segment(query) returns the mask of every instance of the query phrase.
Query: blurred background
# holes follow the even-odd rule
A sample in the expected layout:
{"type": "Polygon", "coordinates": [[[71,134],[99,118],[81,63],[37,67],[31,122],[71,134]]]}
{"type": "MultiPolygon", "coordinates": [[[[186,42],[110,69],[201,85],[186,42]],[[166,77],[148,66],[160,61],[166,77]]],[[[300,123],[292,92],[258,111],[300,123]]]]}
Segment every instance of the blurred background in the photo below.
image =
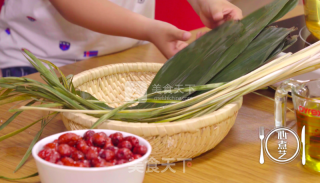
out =
{"type": "MultiPolygon", "coordinates": [[[[168,22],[178,27],[178,28],[190,31],[204,26],[197,15],[187,1],[188,0],[156,0],[156,6],[155,19],[164,21],[168,22]]],[[[261,7],[273,1],[274,0],[228,0],[237,6],[243,11],[243,15],[245,16],[256,10],[261,7]]],[[[5,0],[0,0],[0,8],[1,6],[5,0]]],[[[302,0],[299,2],[302,3],[302,0]]],[[[1,12],[1,7],[0,10],[1,12]]]]}
{"type": "MultiPolygon", "coordinates": [[[[189,4],[187,0],[156,0],[155,18],[172,24],[176,26],[181,29],[189,31],[200,28],[204,26],[198,16],[189,4]]],[[[244,17],[249,14],[263,6],[273,1],[274,0],[228,0],[232,3],[239,7],[243,12],[244,17]]],[[[0,7],[2,7],[5,0],[0,0],[0,7]]],[[[1,76],[1,69],[0,71],[0,78],[1,76]]],[[[300,2],[302,5],[302,0],[300,2]]]]}
{"type": "MultiPolygon", "coordinates": [[[[188,0],[156,0],[156,10],[155,17],[156,19],[168,22],[176,26],[181,29],[188,30],[193,30],[198,28],[203,27],[203,25],[199,18],[187,1],[188,0]]],[[[237,6],[242,9],[244,16],[273,1],[274,0],[228,0],[237,6]]],[[[4,1],[5,0],[0,0],[0,8],[4,1]]],[[[1,7],[0,10],[1,12],[1,7]]]]}

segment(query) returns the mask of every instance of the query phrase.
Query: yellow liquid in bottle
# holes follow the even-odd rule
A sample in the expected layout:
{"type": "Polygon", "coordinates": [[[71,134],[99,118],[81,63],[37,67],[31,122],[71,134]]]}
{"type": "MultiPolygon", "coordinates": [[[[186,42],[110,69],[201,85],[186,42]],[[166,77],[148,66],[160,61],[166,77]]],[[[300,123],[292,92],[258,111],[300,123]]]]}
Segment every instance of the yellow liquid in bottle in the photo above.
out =
{"type": "MultiPolygon", "coordinates": [[[[320,117],[316,117],[309,114],[301,113],[301,112],[297,110],[296,113],[297,124],[298,128],[297,131],[300,138],[301,138],[301,134],[302,128],[304,125],[306,128],[305,134],[305,138],[306,146],[305,144],[306,163],[305,167],[315,171],[320,172],[320,117]]],[[[300,151],[300,156],[302,152],[302,148],[300,151]]]]}
{"type": "Polygon", "coordinates": [[[320,39],[320,0],[303,0],[304,4],[305,15],[306,25],[308,29],[313,35],[319,39],[320,39]]]}

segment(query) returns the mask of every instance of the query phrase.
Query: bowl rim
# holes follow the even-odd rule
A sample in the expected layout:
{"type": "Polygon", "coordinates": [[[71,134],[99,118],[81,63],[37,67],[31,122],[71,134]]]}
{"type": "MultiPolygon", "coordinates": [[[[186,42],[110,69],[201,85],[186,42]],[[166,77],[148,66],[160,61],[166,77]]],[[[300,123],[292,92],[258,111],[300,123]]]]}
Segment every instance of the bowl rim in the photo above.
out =
{"type": "Polygon", "coordinates": [[[122,169],[128,167],[133,166],[144,161],[150,156],[152,149],[152,148],[149,142],[143,138],[139,136],[126,132],[116,130],[102,129],[87,129],[85,130],[79,130],[67,131],[59,133],[54,134],[46,137],[37,142],[32,149],[32,154],[35,160],[47,166],[64,170],[78,171],[85,172],[92,172],[113,170],[122,169]],[[50,143],[52,138],[57,139],[61,135],[67,133],[75,133],[78,135],[83,135],[87,130],[92,130],[96,132],[105,132],[108,136],[112,133],[118,132],[123,133],[124,137],[129,136],[133,136],[139,139],[139,142],[143,142],[147,147],[147,153],[140,158],[130,162],[125,163],[120,165],[116,165],[107,167],[75,167],[60,165],[55,164],[44,160],[38,156],[38,152],[42,150],[43,147],[39,147],[44,141],[45,143],[44,144],[50,143]]]}

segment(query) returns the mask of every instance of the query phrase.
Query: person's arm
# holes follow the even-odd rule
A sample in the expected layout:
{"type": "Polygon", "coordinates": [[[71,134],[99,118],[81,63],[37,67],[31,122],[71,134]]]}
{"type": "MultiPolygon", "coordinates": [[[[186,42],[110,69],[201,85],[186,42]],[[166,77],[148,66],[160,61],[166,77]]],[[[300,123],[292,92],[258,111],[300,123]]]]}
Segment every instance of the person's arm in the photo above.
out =
{"type": "Polygon", "coordinates": [[[152,20],[139,14],[130,11],[113,3],[108,0],[51,0],[51,2],[64,18],[73,23],[100,33],[118,36],[124,36],[142,40],[149,40],[150,24],[153,24],[152,20]]]}
{"type": "Polygon", "coordinates": [[[189,3],[193,8],[199,16],[202,21],[205,25],[206,26],[213,29],[214,28],[220,25],[226,21],[231,19],[236,20],[238,20],[242,18],[242,13],[241,9],[240,9],[228,1],[226,0],[188,0],[189,3]]]}
{"type": "Polygon", "coordinates": [[[107,0],[50,0],[52,4],[67,21],[97,32],[110,35],[128,37],[141,40],[147,40],[155,44],[164,55],[168,58],[172,56],[182,48],[180,43],[177,45],[178,41],[187,41],[192,36],[189,32],[181,30],[170,24],[148,18],[117,5],[107,0]]]}

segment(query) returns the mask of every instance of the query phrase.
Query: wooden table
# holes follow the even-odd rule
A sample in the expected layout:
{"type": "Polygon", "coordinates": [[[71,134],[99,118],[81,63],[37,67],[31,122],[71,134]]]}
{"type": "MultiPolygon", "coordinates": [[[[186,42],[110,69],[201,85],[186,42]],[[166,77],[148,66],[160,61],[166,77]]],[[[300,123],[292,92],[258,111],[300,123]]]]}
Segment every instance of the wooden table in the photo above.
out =
{"type": "MultiPolygon", "coordinates": [[[[163,173],[146,173],[145,182],[177,182],[181,183],[188,182],[199,182],[203,183],[208,182],[314,182],[319,181],[320,175],[307,170],[300,163],[300,157],[296,158],[293,162],[286,164],[278,164],[271,161],[265,155],[265,164],[261,165],[259,162],[260,142],[258,135],[258,130],[259,126],[263,126],[268,130],[274,128],[273,101],[254,94],[249,94],[244,97],[243,106],[240,111],[235,124],[225,139],[217,146],[212,150],[196,158],[191,161],[192,165],[185,168],[185,173],[183,173],[183,163],[177,163],[172,167],[176,172],[174,173],[168,170],[163,173]]],[[[10,139],[0,142],[0,175],[4,175],[10,177],[19,177],[31,174],[37,171],[33,158],[29,159],[22,169],[15,173],[12,172],[23,156],[34,136],[39,129],[39,125],[35,125],[24,132],[10,139]]],[[[62,71],[67,74],[76,74],[85,70],[103,65],[124,62],[153,62],[164,63],[166,60],[152,44],[147,44],[118,53],[75,63],[61,68],[62,71]]],[[[18,129],[38,119],[44,113],[35,111],[28,111],[22,115],[0,132],[1,136],[18,129]]],[[[44,129],[42,137],[61,132],[66,130],[59,116],[58,117],[44,129]]],[[[2,123],[13,114],[7,112],[10,105],[0,106],[0,123],[2,123]]],[[[284,17],[284,19],[299,15],[303,13],[302,7],[298,6],[284,17]]],[[[296,129],[293,113],[288,113],[287,118],[289,127],[296,129]]],[[[39,178],[35,177],[29,179],[18,181],[21,182],[39,182],[39,178]]],[[[267,90],[260,93],[273,97],[274,93],[272,90],[267,90]]],[[[40,80],[39,74],[33,74],[28,77],[38,80],[40,80]]],[[[159,170],[163,170],[166,166],[159,166],[159,170]]],[[[7,182],[1,179],[0,182],[7,182]]],[[[287,105],[292,108],[292,104],[287,105]]]]}

